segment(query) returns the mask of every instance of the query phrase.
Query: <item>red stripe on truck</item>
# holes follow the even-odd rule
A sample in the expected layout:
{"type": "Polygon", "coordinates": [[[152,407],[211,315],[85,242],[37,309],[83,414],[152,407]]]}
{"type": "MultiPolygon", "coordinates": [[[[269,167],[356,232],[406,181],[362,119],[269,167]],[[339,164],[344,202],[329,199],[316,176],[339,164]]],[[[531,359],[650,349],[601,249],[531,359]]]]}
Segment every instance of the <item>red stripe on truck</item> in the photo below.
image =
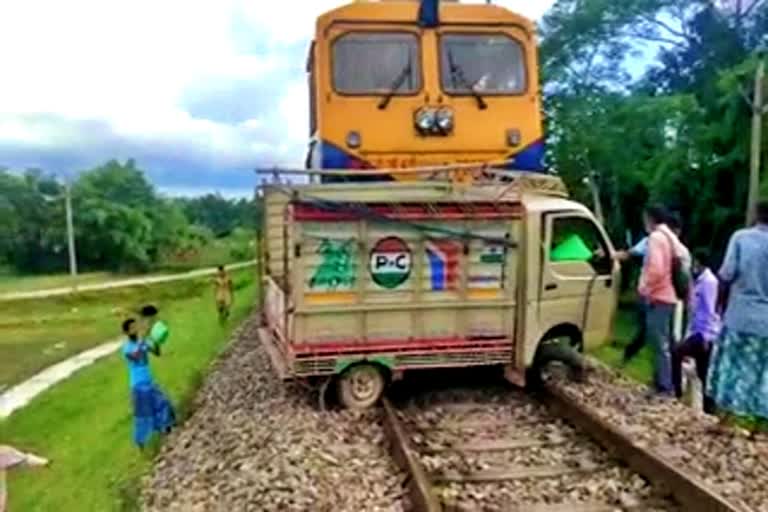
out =
{"type": "MultiPolygon", "coordinates": [[[[485,203],[459,204],[458,203],[425,205],[415,204],[402,204],[398,205],[386,204],[365,204],[365,210],[388,218],[402,220],[421,220],[434,219],[447,220],[470,219],[501,219],[522,217],[523,211],[522,205],[518,204],[498,203],[499,204],[485,203]]],[[[301,221],[330,222],[359,220],[360,214],[349,211],[332,211],[309,204],[303,203],[296,203],[293,209],[294,220],[301,221]]]]}
{"type": "Polygon", "coordinates": [[[484,337],[482,338],[424,338],[405,340],[392,340],[384,339],[360,341],[352,339],[332,342],[298,344],[291,347],[292,352],[297,356],[340,354],[361,354],[375,352],[396,352],[440,350],[455,348],[460,349],[492,349],[513,345],[512,339],[504,337],[484,337]]]}

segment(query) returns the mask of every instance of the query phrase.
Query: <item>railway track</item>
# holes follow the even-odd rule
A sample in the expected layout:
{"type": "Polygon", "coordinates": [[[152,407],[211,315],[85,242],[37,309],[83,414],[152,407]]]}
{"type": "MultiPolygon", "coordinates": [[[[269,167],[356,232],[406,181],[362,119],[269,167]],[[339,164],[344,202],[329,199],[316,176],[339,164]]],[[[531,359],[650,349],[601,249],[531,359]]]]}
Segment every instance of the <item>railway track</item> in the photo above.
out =
{"type": "Polygon", "coordinates": [[[553,385],[549,385],[535,398],[520,392],[490,393],[486,390],[439,391],[427,393],[399,408],[384,400],[384,425],[393,457],[408,475],[407,494],[413,509],[418,512],[612,512],[695,511],[699,512],[742,511],[692,477],[675,468],[662,456],[636,445],[622,433],[598,418],[587,409],[569,400],[553,385]]]}

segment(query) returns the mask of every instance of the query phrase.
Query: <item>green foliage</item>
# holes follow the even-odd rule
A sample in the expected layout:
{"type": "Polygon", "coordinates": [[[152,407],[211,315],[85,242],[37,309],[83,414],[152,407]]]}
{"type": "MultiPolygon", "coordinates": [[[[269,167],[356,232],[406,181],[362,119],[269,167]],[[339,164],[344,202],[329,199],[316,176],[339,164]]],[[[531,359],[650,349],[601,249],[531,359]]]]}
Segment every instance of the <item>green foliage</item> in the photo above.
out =
{"type": "MultiPolygon", "coordinates": [[[[254,202],[244,200],[232,201],[213,195],[195,199],[168,199],[160,196],[132,159],[123,163],[113,160],[81,174],[71,187],[79,268],[84,270],[145,271],[158,266],[191,266],[209,263],[203,255],[215,245],[215,262],[225,263],[249,253],[248,245],[239,240],[230,244],[214,242],[215,237],[228,236],[240,227],[247,227],[250,233],[255,228],[259,210],[254,202]]],[[[16,174],[0,168],[0,263],[7,263],[20,272],[34,273],[63,271],[67,268],[68,258],[63,187],[52,177],[37,169],[16,174]]]]}
{"type": "Polygon", "coordinates": [[[51,178],[36,170],[29,170],[21,174],[13,174],[6,170],[0,170],[0,209],[3,214],[0,223],[0,260],[21,269],[38,268],[54,265],[64,250],[65,233],[64,226],[49,222],[52,217],[64,218],[64,206],[48,193],[59,192],[59,188],[51,178]]]}
{"type": "Polygon", "coordinates": [[[235,201],[230,201],[217,194],[208,194],[203,197],[179,199],[178,202],[183,209],[189,221],[196,225],[208,227],[217,237],[227,236],[236,228],[241,226],[255,230],[260,222],[260,209],[255,201],[242,199],[235,201]]]}
{"type": "Polygon", "coordinates": [[[608,229],[616,241],[623,241],[626,230],[640,232],[640,211],[649,200],[663,202],[682,214],[688,245],[709,247],[716,253],[720,253],[728,237],[745,219],[749,155],[750,109],[743,96],[750,91],[756,62],[754,51],[768,30],[768,2],[749,0],[737,3],[708,0],[627,0],[619,3],[605,0],[558,0],[542,23],[542,56],[551,162],[578,198],[590,204],[592,200],[585,178],[591,177],[598,187],[608,229]],[[647,63],[645,71],[637,69],[639,61],[647,63]]]}

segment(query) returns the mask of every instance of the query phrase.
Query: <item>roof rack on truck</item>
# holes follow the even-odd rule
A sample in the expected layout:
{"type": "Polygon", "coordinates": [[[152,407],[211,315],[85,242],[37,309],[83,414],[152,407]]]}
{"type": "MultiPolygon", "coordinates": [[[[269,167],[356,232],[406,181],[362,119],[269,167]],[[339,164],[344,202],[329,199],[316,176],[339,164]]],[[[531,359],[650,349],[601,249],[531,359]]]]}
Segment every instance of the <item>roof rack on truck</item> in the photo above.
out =
{"type": "MultiPolygon", "coordinates": [[[[262,179],[261,186],[289,185],[300,195],[302,189],[351,191],[357,189],[373,190],[370,181],[382,177],[381,186],[396,193],[391,196],[400,199],[408,196],[409,191],[418,192],[420,202],[425,199],[424,193],[430,190],[439,193],[451,192],[463,196],[468,200],[483,198],[498,201],[519,201],[522,194],[531,194],[565,198],[569,196],[567,189],[561,179],[555,175],[522,171],[512,171],[498,168],[489,163],[467,163],[436,166],[390,169],[369,169],[357,170],[351,173],[348,169],[326,169],[322,170],[304,169],[256,169],[257,174],[268,179],[262,179]],[[352,182],[317,183],[323,177],[346,178],[365,178],[365,182],[352,182]],[[286,178],[290,176],[296,176],[308,179],[304,184],[289,183],[286,178]],[[391,177],[400,178],[392,181],[391,177]],[[359,187],[361,183],[366,185],[359,187]]],[[[362,200],[363,198],[347,197],[348,200],[362,200]]]]}

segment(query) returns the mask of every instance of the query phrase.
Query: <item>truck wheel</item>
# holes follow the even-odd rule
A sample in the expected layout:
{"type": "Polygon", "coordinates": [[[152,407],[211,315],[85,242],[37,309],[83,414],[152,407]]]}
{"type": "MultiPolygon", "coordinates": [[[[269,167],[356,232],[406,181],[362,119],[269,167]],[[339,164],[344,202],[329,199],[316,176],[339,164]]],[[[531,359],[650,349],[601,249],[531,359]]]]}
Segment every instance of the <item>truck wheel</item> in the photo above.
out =
{"type": "Polygon", "coordinates": [[[565,365],[569,370],[572,378],[577,381],[584,381],[584,362],[581,356],[581,345],[569,336],[552,336],[544,339],[540,344],[535,355],[533,364],[527,373],[527,380],[531,388],[539,387],[542,383],[542,373],[549,363],[558,362],[565,365]]]}
{"type": "Polygon", "coordinates": [[[339,400],[344,407],[351,409],[365,409],[374,405],[379,399],[384,391],[385,381],[381,371],[377,366],[370,364],[361,364],[350,367],[340,377],[338,383],[338,390],[339,400]]]}

